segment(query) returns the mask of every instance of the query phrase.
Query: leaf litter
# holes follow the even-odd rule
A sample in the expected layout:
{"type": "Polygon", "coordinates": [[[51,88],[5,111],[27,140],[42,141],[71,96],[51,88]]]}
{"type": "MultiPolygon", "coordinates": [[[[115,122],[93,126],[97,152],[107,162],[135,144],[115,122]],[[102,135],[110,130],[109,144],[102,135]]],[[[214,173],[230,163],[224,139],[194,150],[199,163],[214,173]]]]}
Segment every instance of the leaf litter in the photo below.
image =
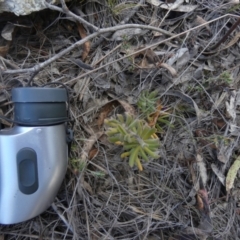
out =
{"type": "MultiPolygon", "coordinates": [[[[26,79],[30,78],[31,72],[22,70],[32,67],[47,60],[94,33],[93,25],[100,29],[119,26],[124,23],[139,24],[134,28],[127,28],[98,35],[73,49],[44,68],[34,79],[34,85],[39,86],[45,83],[58,81],[66,84],[69,90],[71,115],[75,122],[74,129],[75,139],[72,145],[67,174],[64,182],[53,205],[45,212],[32,220],[16,225],[0,226],[0,236],[4,239],[130,239],[239,239],[240,206],[239,155],[239,128],[240,124],[239,103],[240,70],[239,57],[239,26],[229,35],[226,41],[221,43],[218,49],[211,50],[235,22],[235,17],[226,13],[239,14],[236,3],[226,4],[220,1],[217,5],[212,1],[136,1],[105,0],[73,2],[68,5],[70,10],[89,23],[79,22],[63,13],[49,9],[23,17],[8,16],[1,17],[0,62],[1,77],[0,96],[0,113],[7,117],[12,117],[12,104],[9,97],[11,88],[26,85],[26,79]],[[144,90],[157,90],[157,104],[152,112],[152,126],[157,125],[162,129],[156,133],[160,143],[158,147],[159,158],[151,159],[143,163],[143,170],[139,171],[137,167],[130,168],[127,160],[121,158],[122,146],[111,144],[106,137],[106,130],[103,123],[106,118],[114,119],[120,114],[128,113],[138,120],[143,114],[137,105],[139,97],[144,90]],[[167,33],[141,28],[141,24],[164,29],[167,33]],[[157,121],[163,112],[167,113],[162,122],[157,121]]],[[[1,121],[2,126],[9,127],[8,123],[1,121]]]]}

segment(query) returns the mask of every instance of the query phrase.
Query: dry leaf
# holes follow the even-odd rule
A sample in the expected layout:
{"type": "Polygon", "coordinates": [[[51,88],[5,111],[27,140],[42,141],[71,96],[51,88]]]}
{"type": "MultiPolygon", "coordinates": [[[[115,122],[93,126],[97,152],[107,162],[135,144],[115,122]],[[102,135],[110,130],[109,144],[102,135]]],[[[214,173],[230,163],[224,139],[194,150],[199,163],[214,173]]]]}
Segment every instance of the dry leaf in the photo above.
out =
{"type": "Polygon", "coordinates": [[[211,29],[207,21],[200,16],[197,15],[197,16],[194,22],[194,26],[198,26],[203,24],[207,24],[204,26],[208,31],[210,33],[211,33],[211,29]]]}
{"type": "Polygon", "coordinates": [[[226,123],[223,119],[219,119],[215,118],[211,121],[220,129],[225,129],[226,127],[226,123]]]}
{"type": "MultiPolygon", "coordinates": [[[[141,55],[143,55],[143,57],[147,59],[149,63],[157,64],[159,62],[159,58],[156,54],[152,49],[147,49],[145,50],[144,50],[135,54],[134,57],[135,58],[141,55]]],[[[134,49],[137,51],[141,50],[141,48],[137,48],[139,49],[134,49]]],[[[143,46],[142,48],[144,48],[143,46]]]]}
{"type": "Polygon", "coordinates": [[[225,155],[224,153],[220,152],[217,154],[217,158],[220,162],[225,163],[228,161],[228,160],[225,155]]]}
{"type": "MultiPolygon", "coordinates": [[[[159,18],[158,14],[159,8],[157,7],[153,7],[154,10],[153,11],[152,16],[151,14],[150,26],[159,27],[160,23],[159,22],[159,18]]],[[[160,32],[154,31],[153,31],[152,34],[156,37],[164,35],[160,32]]]]}
{"type": "Polygon", "coordinates": [[[237,143],[237,141],[233,138],[229,138],[227,139],[225,139],[225,141],[227,140],[227,145],[224,141],[224,140],[219,143],[218,145],[218,149],[217,158],[220,162],[225,163],[227,163],[233,154],[233,152],[237,143]]]}
{"type": "Polygon", "coordinates": [[[184,67],[184,65],[185,65],[189,62],[190,58],[190,54],[188,49],[181,48],[178,54],[179,55],[180,55],[180,52],[182,49],[183,53],[181,53],[181,56],[178,56],[177,62],[176,65],[178,69],[184,67]]]}
{"type": "Polygon", "coordinates": [[[91,188],[90,184],[85,181],[86,180],[81,179],[81,184],[80,184],[82,188],[88,191],[90,195],[91,194],[92,196],[93,192],[92,187],[91,188]]]}
{"type": "Polygon", "coordinates": [[[145,69],[150,68],[149,64],[146,58],[143,58],[139,65],[137,66],[143,69],[145,69]]]}
{"type": "Polygon", "coordinates": [[[129,40],[133,37],[137,35],[142,35],[146,33],[148,31],[144,30],[140,29],[142,28],[126,28],[128,29],[119,30],[115,32],[112,36],[111,40],[114,41],[120,41],[125,40],[123,39],[129,40]]]}
{"type": "Polygon", "coordinates": [[[211,167],[213,171],[216,175],[221,183],[225,186],[225,177],[221,171],[219,170],[215,164],[211,164],[211,167]]]}
{"type": "Polygon", "coordinates": [[[157,107],[155,112],[149,116],[151,120],[150,121],[148,124],[150,127],[154,127],[155,126],[161,112],[162,106],[160,103],[157,107]]]}
{"type": "Polygon", "coordinates": [[[237,98],[236,100],[237,95],[235,90],[231,92],[230,100],[229,104],[227,101],[226,104],[226,116],[230,118],[231,118],[230,121],[230,129],[229,129],[231,133],[233,133],[238,130],[236,129],[238,128],[236,122],[236,115],[237,117],[236,111],[237,103],[236,105],[237,98]]]}
{"type": "Polygon", "coordinates": [[[97,123],[98,127],[101,127],[103,125],[104,121],[112,110],[118,106],[119,106],[119,104],[123,107],[126,112],[132,115],[135,115],[135,111],[134,107],[125,101],[123,100],[114,100],[110,102],[109,102],[102,107],[99,113],[97,123]]]}
{"type": "Polygon", "coordinates": [[[234,162],[230,168],[227,174],[226,179],[226,190],[228,194],[233,187],[235,178],[240,167],[240,156],[238,156],[238,157],[234,162]]]}
{"type": "Polygon", "coordinates": [[[147,2],[148,2],[155,6],[159,6],[159,7],[167,10],[171,10],[171,9],[175,11],[182,12],[190,12],[194,10],[199,6],[197,5],[190,4],[184,5],[180,5],[178,4],[182,1],[176,1],[173,3],[168,3],[166,4],[165,2],[157,0],[147,0],[147,2]]]}
{"type": "Polygon", "coordinates": [[[107,119],[108,114],[115,108],[119,105],[119,101],[115,100],[114,100],[110,102],[109,102],[102,107],[99,113],[97,123],[98,127],[101,127],[103,124],[106,117],[107,119]]]}
{"type": "Polygon", "coordinates": [[[166,63],[161,63],[157,66],[162,67],[166,69],[171,73],[172,77],[176,77],[177,75],[177,71],[171,66],[166,63]]]}
{"type": "Polygon", "coordinates": [[[88,158],[90,160],[91,160],[97,155],[98,151],[98,149],[94,147],[89,151],[88,158]]]}
{"type": "Polygon", "coordinates": [[[176,62],[177,62],[177,66],[182,67],[180,66],[184,66],[183,65],[188,63],[190,59],[190,56],[188,48],[181,48],[179,49],[178,49],[176,53],[170,58],[167,60],[167,64],[171,65],[171,66],[176,62]]]}
{"type": "Polygon", "coordinates": [[[202,211],[204,208],[204,204],[202,199],[200,195],[201,194],[197,194],[196,199],[197,197],[197,206],[198,210],[202,211]]]}
{"type": "Polygon", "coordinates": [[[118,100],[118,101],[124,109],[126,112],[127,113],[132,114],[130,115],[135,115],[136,113],[134,107],[125,101],[123,100],[118,100]]]}
{"type": "Polygon", "coordinates": [[[227,117],[232,119],[234,122],[236,118],[236,91],[232,91],[231,94],[230,100],[229,104],[227,101],[226,104],[226,113],[227,117]]]}
{"type": "Polygon", "coordinates": [[[101,132],[94,133],[94,134],[84,141],[84,145],[81,153],[79,162],[85,164],[86,164],[89,154],[90,151],[95,143],[103,134],[103,132],[99,131],[101,132]]]}
{"type": "Polygon", "coordinates": [[[198,228],[199,229],[203,230],[205,233],[210,233],[212,230],[213,229],[211,220],[210,215],[210,208],[209,204],[208,195],[207,191],[204,189],[199,189],[197,195],[197,207],[201,215],[201,218],[199,223],[198,228]]]}
{"type": "MultiPolygon", "coordinates": [[[[83,44],[83,49],[82,60],[84,61],[87,57],[90,51],[91,45],[90,41],[88,41],[83,44]]],[[[82,39],[86,37],[87,36],[86,31],[83,25],[84,24],[78,23],[77,24],[79,35],[80,35],[82,39]]]]}
{"type": "Polygon", "coordinates": [[[196,159],[199,170],[200,175],[204,186],[206,186],[207,180],[207,170],[205,164],[201,155],[199,154],[197,154],[196,159]]]}
{"type": "Polygon", "coordinates": [[[7,52],[8,54],[9,48],[9,44],[5,45],[7,46],[0,46],[0,56],[4,57],[5,55],[6,57],[7,52]]]}
{"type": "MultiPolygon", "coordinates": [[[[133,56],[133,63],[135,63],[135,58],[139,56],[143,56],[143,57],[140,63],[138,63],[138,67],[146,69],[149,68],[153,68],[159,65],[159,58],[156,54],[152,49],[145,49],[140,52],[139,52],[134,55],[133,56]]],[[[138,48],[134,50],[137,51],[142,50],[140,49],[145,47],[140,47],[142,48],[138,48]]]]}
{"type": "Polygon", "coordinates": [[[11,23],[7,23],[4,27],[1,33],[1,36],[5,39],[9,41],[12,41],[12,37],[15,27],[16,26],[11,23]]]}

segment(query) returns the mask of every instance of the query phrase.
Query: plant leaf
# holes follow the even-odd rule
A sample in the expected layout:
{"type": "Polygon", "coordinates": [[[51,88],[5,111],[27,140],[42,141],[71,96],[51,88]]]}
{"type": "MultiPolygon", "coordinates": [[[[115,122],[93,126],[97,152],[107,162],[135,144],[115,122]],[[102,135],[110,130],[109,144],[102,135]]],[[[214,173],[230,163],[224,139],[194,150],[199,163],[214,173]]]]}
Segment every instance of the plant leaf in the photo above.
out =
{"type": "MultiPolygon", "coordinates": [[[[88,41],[83,44],[83,49],[82,60],[84,61],[87,57],[90,51],[91,45],[90,41],[88,41]]],[[[84,24],[78,23],[77,22],[77,26],[79,34],[82,39],[86,37],[87,36],[86,31],[83,25],[84,24]]]]}
{"type": "Polygon", "coordinates": [[[236,177],[238,171],[240,167],[240,156],[238,156],[238,157],[234,162],[230,168],[227,174],[226,181],[226,190],[229,194],[230,191],[233,187],[234,181],[236,177]]]}

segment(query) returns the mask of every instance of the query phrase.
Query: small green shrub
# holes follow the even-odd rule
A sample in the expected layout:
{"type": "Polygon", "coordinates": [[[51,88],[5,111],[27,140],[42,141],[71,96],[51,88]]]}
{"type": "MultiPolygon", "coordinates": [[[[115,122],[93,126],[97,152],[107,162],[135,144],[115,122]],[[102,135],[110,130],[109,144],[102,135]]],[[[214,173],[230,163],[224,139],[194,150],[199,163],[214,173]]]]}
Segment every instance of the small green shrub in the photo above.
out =
{"type": "Polygon", "coordinates": [[[158,97],[157,98],[158,93],[157,91],[153,91],[151,92],[147,91],[143,91],[140,95],[138,100],[137,102],[137,106],[140,111],[141,112],[143,113],[145,118],[147,118],[150,114],[155,112],[156,110],[157,105],[158,97]]]}
{"type": "Polygon", "coordinates": [[[142,169],[141,159],[147,161],[151,158],[155,158],[155,159],[159,158],[157,151],[160,145],[160,141],[156,135],[156,128],[150,127],[145,120],[132,118],[134,117],[128,114],[124,116],[119,114],[116,119],[106,119],[105,124],[107,125],[108,129],[106,133],[110,142],[119,145],[123,146],[124,151],[121,155],[122,158],[129,157],[129,163],[130,167],[137,166],[140,171],[144,170],[142,169]]]}

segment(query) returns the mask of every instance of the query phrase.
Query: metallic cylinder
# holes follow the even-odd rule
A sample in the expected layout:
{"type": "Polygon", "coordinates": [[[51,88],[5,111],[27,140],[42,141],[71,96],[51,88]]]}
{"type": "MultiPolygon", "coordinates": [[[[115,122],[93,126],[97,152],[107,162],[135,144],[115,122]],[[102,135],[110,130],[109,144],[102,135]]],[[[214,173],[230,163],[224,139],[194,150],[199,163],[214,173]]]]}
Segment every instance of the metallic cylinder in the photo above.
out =
{"type": "Polygon", "coordinates": [[[59,125],[35,127],[16,126],[10,129],[0,131],[0,224],[13,224],[28,220],[38,215],[47,209],[53,201],[58,191],[66,172],[68,158],[67,153],[66,130],[65,123],[59,125]]]}

